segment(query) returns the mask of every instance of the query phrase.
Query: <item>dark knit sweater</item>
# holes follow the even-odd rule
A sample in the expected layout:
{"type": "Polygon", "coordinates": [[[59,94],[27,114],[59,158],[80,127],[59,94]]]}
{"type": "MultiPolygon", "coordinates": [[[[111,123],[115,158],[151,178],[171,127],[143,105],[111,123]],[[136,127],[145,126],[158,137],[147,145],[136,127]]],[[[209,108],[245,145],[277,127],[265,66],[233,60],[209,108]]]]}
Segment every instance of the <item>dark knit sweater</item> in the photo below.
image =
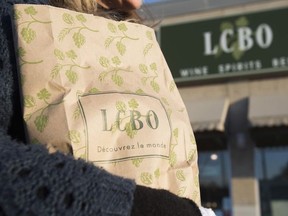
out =
{"type": "Polygon", "coordinates": [[[132,204],[135,185],[133,181],[114,176],[101,169],[97,168],[93,165],[80,160],[76,160],[60,153],[50,154],[41,146],[32,145],[34,146],[21,145],[12,141],[5,136],[1,136],[0,143],[0,215],[15,216],[50,216],[57,215],[61,216],[65,215],[70,216],[105,215],[130,215],[132,204]]]}
{"type": "Polygon", "coordinates": [[[97,215],[110,216],[114,215],[171,216],[201,216],[199,209],[193,201],[180,198],[164,190],[157,190],[135,185],[134,181],[115,176],[82,160],[78,160],[60,153],[49,154],[43,146],[24,144],[24,130],[21,110],[15,57],[12,37],[11,20],[12,5],[16,3],[30,3],[45,4],[48,0],[1,0],[0,9],[0,128],[0,216],[32,216],[37,215],[46,216],[61,215],[82,216],[97,215]]]}

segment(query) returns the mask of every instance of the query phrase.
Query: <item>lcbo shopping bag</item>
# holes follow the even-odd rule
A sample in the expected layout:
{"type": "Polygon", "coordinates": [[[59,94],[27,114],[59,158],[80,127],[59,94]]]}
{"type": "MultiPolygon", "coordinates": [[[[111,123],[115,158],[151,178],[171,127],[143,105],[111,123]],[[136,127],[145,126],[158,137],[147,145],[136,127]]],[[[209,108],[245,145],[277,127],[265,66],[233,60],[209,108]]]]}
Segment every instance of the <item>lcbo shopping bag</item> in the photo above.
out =
{"type": "Polygon", "coordinates": [[[82,158],[117,175],[134,179],[139,184],[155,188],[166,189],[180,196],[190,198],[200,205],[196,143],[186,110],[156,39],[153,29],[140,24],[113,21],[105,18],[44,5],[20,5],[15,5],[15,36],[18,49],[18,60],[21,79],[24,115],[30,142],[44,143],[51,150],[59,150],[65,153],[71,151],[76,158],[82,158]]]}

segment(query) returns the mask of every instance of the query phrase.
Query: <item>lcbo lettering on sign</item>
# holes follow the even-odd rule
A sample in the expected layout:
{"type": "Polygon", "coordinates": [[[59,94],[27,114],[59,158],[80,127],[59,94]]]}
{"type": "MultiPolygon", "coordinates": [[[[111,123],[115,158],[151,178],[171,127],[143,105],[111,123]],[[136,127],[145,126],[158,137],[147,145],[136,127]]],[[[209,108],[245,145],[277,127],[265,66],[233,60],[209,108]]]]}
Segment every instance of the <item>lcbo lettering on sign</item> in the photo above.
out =
{"type": "Polygon", "coordinates": [[[222,32],[219,39],[219,46],[213,45],[212,42],[212,32],[206,32],[203,34],[204,38],[204,55],[208,56],[217,54],[220,48],[223,52],[227,53],[231,53],[235,50],[235,46],[231,46],[231,38],[237,38],[238,42],[238,49],[241,51],[247,51],[253,48],[256,43],[260,48],[265,49],[269,48],[273,41],[273,31],[271,27],[267,24],[263,23],[258,26],[254,33],[251,28],[246,26],[237,28],[237,30],[231,29],[227,29],[222,32]]]}

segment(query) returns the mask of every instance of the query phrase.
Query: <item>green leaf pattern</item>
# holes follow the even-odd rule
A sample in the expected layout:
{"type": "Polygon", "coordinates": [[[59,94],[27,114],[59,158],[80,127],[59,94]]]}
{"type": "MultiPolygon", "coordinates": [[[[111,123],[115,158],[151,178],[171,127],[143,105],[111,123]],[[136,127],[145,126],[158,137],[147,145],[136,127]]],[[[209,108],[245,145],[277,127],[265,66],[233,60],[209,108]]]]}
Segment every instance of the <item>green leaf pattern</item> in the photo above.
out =
{"type": "Polygon", "coordinates": [[[180,181],[185,181],[186,179],[185,174],[184,176],[184,171],[182,170],[177,170],[176,173],[176,178],[180,181]]]}
{"type": "Polygon", "coordinates": [[[26,60],[25,58],[26,52],[24,48],[22,47],[18,47],[18,58],[19,60],[20,68],[27,64],[39,64],[43,62],[43,60],[31,61],[26,60]]]}
{"type": "Polygon", "coordinates": [[[34,122],[34,123],[36,127],[39,132],[43,132],[46,126],[47,126],[48,120],[48,116],[46,115],[42,115],[42,114],[38,116],[37,116],[34,122]]]}
{"type": "Polygon", "coordinates": [[[43,101],[46,105],[31,113],[25,115],[25,121],[27,121],[27,122],[31,119],[33,114],[37,114],[34,121],[34,124],[36,128],[40,133],[44,132],[45,129],[49,121],[49,116],[44,112],[47,112],[47,109],[53,106],[56,106],[64,102],[65,101],[61,100],[55,103],[49,103],[49,101],[51,98],[52,94],[45,88],[43,88],[35,95],[37,96],[36,98],[30,95],[25,95],[24,100],[24,105],[26,109],[34,108],[36,107],[37,101],[35,100],[43,101]]]}
{"type": "Polygon", "coordinates": [[[79,78],[78,74],[76,69],[79,69],[86,70],[90,68],[90,66],[82,66],[76,62],[76,61],[78,57],[75,51],[74,50],[70,50],[66,52],[62,51],[59,49],[55,49],[54,52],[54,57],[59,60],[56,62],[62,62],[55,65],[50,73],[50,77],[53,79],[55,79],[59,76],[61,71],[65,69],[65,73],[66,77],[71,84],[76,84],[79,78]]]}
{"type": "Polygon", "coordinates": [[[81,135],[79,131],[74,130],[70,130],[68,133],[69,140],[73,143],[76,144],[80,144],[81,140],[81,135]]]}
{"type": "Polygon", "coordinates": [[[146,75],[147,73],[147,76],[143,76],[141,79],[143,85],[146,86],[148,82],[149,83],[153,90],[157,93],[159,93],[160,89],[160,86],[158,82],[157,83],[158,73],[157,68],[157,64],[154,62],[148,66],[144,64],[140,64],[139,67],[140,72],[141,72],[146,75]]]}
{"type": "Polygon", "coordinates": [[[170,163],[171,167],[174,167],[176,165],[177,161],[177,155],[175,151],[175,147],[178,146],[178,141],[179,129],[177,128],[173,130],[173,140],[175,140],[175,143],[171,142],[170,145],[170,163]]]}
{"type": "Polygon", "coordinates": [[[107,26],[108,31],[114,35],[109,36],[105,41],[105,47],[108,48],[115,42],[116,48],[120,55],[122,56],[126,53],[127,49],[126,44],[125,46],[124,40],[133,40],[135,41],[140,39],[138,38],[132,37],[127,34],[127,31],[128,29],[125,23],[123,22],[121,22],[117,25],[113,23],[108,23],[107,26]]]}
{"type": "Polygon", "coordinates": [[[63,28],[60,32],[58,36],[58,39],[60,42],[64,40],[70,33],[75,32],[72,34],[72,38],[76,47],[79,48],[81,48],[86,42],[86,38],[84,34],[82,34],[82,31],[87,30],[85,31],[95,32],[95,33],[99,32],[99,30],[93,29],[87,26],[86,24],[87,20],[84,16],[85,15],[80,14],[75,17],[68,13],[63,13],[62,17],[63,21],[67,24],[67,27],[63,28]]]}
{"type": "Polygon", "coordinates": [[[132,163],[135,167],[139,168],[137,167],[141,167],[140,166],[143,161],[143,159],[137,158],[136,159],[132,159],[132,163]]]}
{"type": "Polygon", "coordinates": [[[119,57],[117,56],[115,56],[110,59],[107,58],[103,56],[102,55],[99,59],[99,62],[100,64],[105,70],[100,73],[98,77],[98,78],[100,82],[104,82],[105,80],[108,75],[115,85],[116,84],[117,86],[121,86],[124,84],[124,80],[120,73],[123,72],[128,73],[133,71],[123,68],[121,68],[121,61],[119,57]]]}
{"type": "MultiPolygon", "coordinates": [[[[34,41],[34,40],[37,36],[37,34],[35,30],[31,27],[34,24],[48,24],[52,22],[48,21],[44,21],[38,20],[36,16],[37,16],[38,12],[33,6],[28,6],[28,7],[24,9],[25,14],[29,15],[30,16],[30,20],[18,24],[19,27],[21,25],[25,26],[21,29],[20,34],[25,42],[28,44],[29,44],[34,41]]],[[[22,13],[20,11],[16,11],[14,18],[17,20],[21,18],[22,17],[22,13]]]]}
{"type": "Polygon", "coordinates": [[[143,172],[142,174],[141,172],[141,178],[140,176],[141,182],[145,185],[151,185],[153,182],[153,176],[152,174],[147,172],[143,172]]]}
{"type": "Polygon", "coordinates": [[[36,102],[33,96],[26,95],[25,97],[24,95],[24,107],[27,108],[32,108],[36,106],[36,102]]]}
{"type": "Polygon", "coordinates": [[[159,168],[154,171],[154,175],[156,179],[159,179],[161,175],[160,169],[159,168]]]}
{"type": "MultiPolygon", "coordinates": [[[[132,139],[134,138],[138,131],[134,129],[133,128],[132,122],[130,122],[130,116],[122,116],[124,117],[119,117],[119,122],[115,121],[112,125],[112,133],[115,132],[116,128],[117,128],[116,126],[121,124],[125,124],[125,131],[128,137],[129,137],[132,139]],[[125,122],[126,121],[128,122],[125,122]]],[[[131,110],[137,110],[137,109],[139,106],[139,104],[136,99],[130,99],[127,104],[125,102],[121,101],[117,101],[115,105],[115,108],[120,112],[124,113],[124,114],[128,112],[128,108],[131,110]]],[[[144,115],[140,116],[143,117],[147,117],[144,115]]]]}

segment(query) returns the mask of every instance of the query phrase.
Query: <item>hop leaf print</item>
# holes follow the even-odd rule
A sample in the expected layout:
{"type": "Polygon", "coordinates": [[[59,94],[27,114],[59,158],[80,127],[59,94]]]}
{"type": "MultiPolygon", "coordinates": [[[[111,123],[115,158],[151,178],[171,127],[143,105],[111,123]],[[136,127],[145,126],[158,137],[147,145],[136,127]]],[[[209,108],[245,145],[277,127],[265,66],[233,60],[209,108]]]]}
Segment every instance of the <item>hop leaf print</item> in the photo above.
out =
{"type": "Polygon", "coordinates": [[[74,120],[78,119],[80,117],[81,113],[80,108],[78,107],[74,110],[73,115],[74,120]]]}
{"type": "Polygon", "coordinates": [[[194,184],[196,188],[199,188],[199,184],[200,186],[198,178],[194,178],[194,184]]]}
{"type": "Polygon", "coordinates": [[[123,32],[127,31],[128,30],[126,25],[124,24],[126,23],[122,23],[118,25],[118,29],[123,32]]]}
{"type": "Polygon", "coordinates": [[[158,77],[157,71],[157,67],[156,63],[153,63],[149,65],[149,69],[145,64],[140,64],[139,66],[139,70],[143,73],[148,75],[142,77],[141,80],[142,84],[145,85],[146,85],[148,80],[149,80],[150,85],[155,92],[159,93],[160,89],[160,86],[156,81],[158,77]]]}
{"type": "Polygon", "coordinates": [[[65,59],[65,55],[61,50],[57,49],[55,49],[54,52],[55,57],[60,60],[64,60],[65,59]]]}
{"type": "Polygon", "coordinates": [[[71,70],[67,70],[66,73],[65,73],[69,81],[73,84],[75,84],[77,82],[78,78],[78,77],[77,73],[71,70]]]}
{"type": "Polygon", "coordinates": [[[151,86],[155,92],[159,93],[160,89],[160,87],[158,83],[153,80],[150,82],[150,84],[151,86]]]}
{"type": "Polygon", "coordinates": [[[76,19],[81,22],[83,23],[87,21],[87,19],[82,15],[84,14],[80,14],[76,16],[76,19]]]}
{"type": "MultiPolygon", "coordinates": [[[[26,26],[22,28],[20,32],[22,37],[25,42],[29,44],[30,43],[36,38],[36,31],[35,31],[30,27],[34,24],[37,23],[44,24],[48,24],[52,22],[50,21],[46,21],[40,20],[34,17],[38,13],[34,6],[29,6],[24,9],[24,11],[25,13],[30,16],[31,19],[24,22],[18,23],[18,27],[20,28],[20,25],[24,25],[26,26]]],[[[17,12],[17,10],[14,14],[15,18],[18,19],[22,16],[21,12],[17,12]]]]}
{"type": "Polygon", "coordinates": [[[146,93],[142,90],[142,89],[138,89],[135,93],[139,95],[142,95],[146,93]]]}
{"type": "Polygon", "coordinates": [[[177,171],[176,172],[176,178],[181,181],[185,181],[186,179],[184,173],[184,171],[183,170],[179,170],[177,171]]]}
{"type": "Polygon", "coordinates": [[[63,28],[58,35],[58,40],[61,41],[67,36],[71,36],[70,32],[74,32],[74,34],[72,34],[72,38],[74,43],[76,47],[80,48],[82,46],[86,43],[86,39],[84,35],[82,33],[84,30],[92,32],[99,32],[99,31],[88,27],[84,24],[87,22],[85,15],[81,14],[76,15],[75,17],[70,14],[66,13],[65,12],[62,16],[62,18],[66,24],[70,25],[70,27],[63,28]]]}
{"type": "Polygon", "coordinates": [[[137,133],[137,130],[133,130],[132,124],[129,122],[130,123],[126,123],[125,127],[126,133],[132,140],[137,133]]]}
{"type": "Polygon", "coordinates": [[[62,65],[58,64],[54,66],[50,75],[52,79],[55,79],[59,74],[62,68],[62,65]]]}
{"type": "Polygon", "coordinates": [[[234,59],[239,60],[243,55],[244,53],[241,49],[240,51],[239,47],[237,40],[236,42],[233,42],[232,47],[233,47],[233,51],[232,56],[233,54],[234,59]]]}
{"type": "Polygon", "coordinates": [[[108,37],[105,41],[105,47],[107,48],[115,41],[117,52],[118,50],[119,54],[123,56],[126,52],[126,49],[125,40],[133,40],[135,41],[140,39],[138,38],[134,38],[126,34],[128,29],[125,23],[121,23],[117,26],[112,23],[108,23],[108,25],[107,26],[109,31],[115,35],[113,35],[108,37]]]}
{"type": "Polygon", "coordinates": [[[152,48],[153,46],[153,43],[150,43],[146,45],[146,48],[145,46],[143,53],[145,57],[152,48]]]}
{"type": "Polygon", "coordinates": [[[121,61],[118,56],[116,56],[112,58],[113,65],[114,63],[117,67],[118,66],[121,64],[121,61]]]}
{"type": "Polygon", "coordinates": [[[155,169],[154,175],[156,179],[159,179],[160,175],[160,171],[159,167],[156,171],[155,169]]]}
{"type": "Polygon", "coordinates": [[[17,20],[21,18],[22,16],[22,15],[21,11],[15,9],[14,15],[14,19],[17,20]]]}
{"type": "Polygon", "coordinates": [[[128,103],[130,108],[135,109],[137,109],[139,105],[135,99],[131,99],[128,103]]]}
{"type": "Polygon", "coordinates": [[[124,82],[122,77],[116,74],[113,74],[112,77],[113,82],[118,86],[121,86],[124,82]]]}
{"type": "Polygon", "coordinates": [[[66,52],[66,55],[69,59],[74,60],[78,57],[77,56],[76,54],[73,50],[69,50],[71,51],[66,52]]]}
{"type": "Polygon", "coordinates": [[[169,103],[167,99],[163,97],[162,99],[161,97],[161,100],[163,103],[164,104],[168,106],[169,106],[169,103]]]}
{"type": "Polygon", "coordinates": [[[223,22],[220,26],[221,31],[227,30],[228,29],[233,29],[233,24],[229,22],[223,22]]]}
{"type": "Polygon", "coordinates": [[[182,187],[178,190],[177,195],[181,197],[185,194],[187,187],[182,187]]]}
{"type": "Polygon", "coordinates": [[[99,62],[102,67],[107,68],[110,66],[109,59],[105,57],[100,57],[99,62]]]}
{"type": "Polygon", "coordinates": [[[178,128],[177,128],[173,130],[173,135],[177,138],[178,138],[179,132],[178,128]]]}
{"type": "Polygon", "coordinates": [[[188,155],[187,160],[189,162],[193,161],[194,158],[196,154],[196,149],[192,149],[194,150],[190,150],[188,155]]]}
{"type": "Polygon", "coordinates": [[[32,6],[27,7],[25,10],[24,10],[26,14],[31,15],[33,16],[37,14],[37,13],[36,9],[32,6]]]}
{"type": "Polygon", "coordinates": [[[144,159],[142,159],[136,158],[138,159],[134,159],[133,158],[132,163],[135,167],[139,167],[141,164],[143,160],[144,159]]]}
{"type": "Polygon", "coordinates": [[[36,103],[34,97],[27,95],[28,96],[24,96],[24,107],[29,108],[35,107],[36,103]]]}
{"type": "Polygon", "coordinates": [[[153,40],[152,33],[151,31],[147,31],[146,34],[146,36],[149,40],[153,40]]]}
{"type": "Polygon", "coordinates": [[[117,102],[116,103],[116,109],[119,111],[125,112],[127,108],[126,107],[125,103],[123,102],[119,101],[117,102]]]}
{"type": "Polygon", "coordinates": [[[43,132],[46,126],[47,126],[48,120],[48,116],[44,115],[39,115],[41,116],[37,116],[34,122],[34,123],[36,127],[39,132],[43,132]]]}
{"type": "Polygon", "coordinates": [[[68,136],[71,142],[77,144],[79,144],[81,140],[81,136],[79,132],[75,130],[71,130],[70,132],[69,130],[68,136]]]}
{"type": "Polygon", "coordinates": [[[176,164],[177,162],[177,156],[175,152],[173,151],[171,151],[170,156],[170,164],[173,168],[176,164]]]}
{"type": "Polygon", "coordinates": [[[99,89],[95,88],[93,88],[89,90],[89,93],[94,94],[99,92],[99,89]]]}
{"type": "Polygon", "coordinates": [[[74,20],[73,16],[67,13],[64,13],[62,16],[64,22],[71,25],[74,24],[74,20]]]}
{"type": "Polygon", "coordinates": [[[113,41],[114,39],[114,38],[110,36],[111,37],[108,37],[105,41],[105,48],[109,47],[113,41]]]}
{"type": "Polygon", "coordinates": [[[20,47],[18,49],[18,54],[20,58],[23,58],[26,54],[26,50],[25,52],[24,48],[20,47]]]}
{"type": "Polygon", "coordinates": [[[140,71],[145,74],[149,73],[148,72],[148,67],[144,64],[140,64],[139,67],[140,71]]]}
{"type": "Polygon", "coordinates": [[[110,32],[115,33],[117,32],[117,29],[115,25],[111,23],[108,23],[108,28],[110,32]]]}
{"type": "Polygon", "coordinates": [[[79,32],[75,33],[74,32],[73,38],[75,45],[79,48],[85,44],[86,40],[84,35],[79,32]]]}
{"type": "Polygon", "coordinates": [[[173,81],[171,81],[169,89],[171,93],[172,92],[175,90],[176,86],[175,82],[173,81]]]}
{"type": "Polygon", "coordinates": [[[102,71],[98,76],[98,78],[102,83],[108,75],[111,79],[117,86],[122,86],[124,82],[124,80],[122,76],[120,76],[120,73],[123,72],[133,72],[129,70],[121,67],[121,61],[119,57],[117,56],[112,57],[111,62],[112,60],[112,64],[110,64],[110,60],[107,58],[102,56],[101,58],[100,56],[99,62],[102,67],[105,68],[105,71],[102,71]]]}
{"type": "Polygon", "coordinates": [[[119,42],[116,43],[116,45],[117,49],[120,54],[120,55],[124,55],[126,51],[126,47],[123,43],[119,41],[119,42]]]}
{"type": "Polygon", "coordinates": [[[54,79],[59,75],[61,71],[65,71],[66,76],[71,83],[75,84],[78,80],[78,76],[75,70],[77,70],[74,68],[88,69],[91,67],[89,66],[82,66],[76,63],[77,56],[74,50],[70,50],[66,52],[64,52],[58,49],[55,49],[54,52],[55,57],[60,60],[63,61],[70,61],[70,63],[62,62],[64,63],[57,63],[53,68],[50,74],[51,78],[54,79]]]}
{"type": "Polygon", "coordinates": [[[235,25],[236,23],[236,26],[240,27],[244,27],[249,25],[249,20],[245,17],[240,17],[240,18],[236,20],[235,25]]]}
{"type": "Polygon", "coordinates": [[[152,63],[150,66],[150,69],[153,71],[157,71],[157,67],[156,63],[152,63]]]}
{"type": "Polygon", "coordinates": [[[65,37],[70,33],[70,29],[69,28],[65,28],[61,30],[58,36],[58,40],[60,41],[64,40],[65,37]]]}
{"type": "Polygon", "coordinates": [[[45,87],[44,89],[42,89],[38,94],[37,92],[38,99],[43,100],[48,100],[49,99],[51,95],[45,87]]]}
{"type": "Polygon", "coordinates": [[[30,43],[36,38],[36,33],[33,29],[26,27],[25,27],[21,30],[21,34],[25,42],[29,44],[30,43]]]}
{"type": "Polygon", "coordinates": [[[105,72],[101,72],[103,73],[100,73],[98,78],[99,78],[100,81],[104,81],[104,80],[107,75],[107,73],[105,72]]]}
{"type": "Polygon", "coordinates": [[[141,182],[146,185],[151,185],[153,182],[153,177],[150,173],[144,172],[143,174],[142,172],[140,179],[141,177],[141,182]]]}

